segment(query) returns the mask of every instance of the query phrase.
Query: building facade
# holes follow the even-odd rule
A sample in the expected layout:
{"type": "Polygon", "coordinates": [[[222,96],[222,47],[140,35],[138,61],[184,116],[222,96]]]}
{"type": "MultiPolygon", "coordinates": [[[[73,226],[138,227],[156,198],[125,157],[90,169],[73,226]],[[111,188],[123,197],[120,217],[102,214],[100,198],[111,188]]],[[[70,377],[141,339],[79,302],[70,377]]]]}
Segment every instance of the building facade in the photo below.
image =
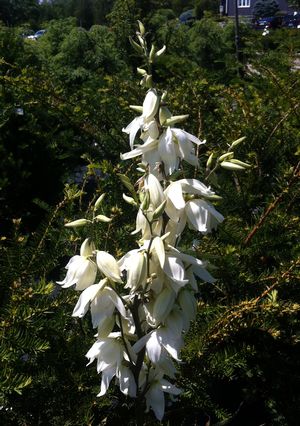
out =
{"type": "MultiPolygon", "coordinates": [[[[252,17],[253,13],[254,3],[255,5],[256,0],[223,0],[223,13],[227,16],[235,16],[235,1],[239,2],[238,3],[238,12],[239,16],[252,17]]],[[[283,0],[277,0],[277,2],[279,6],[279,10],[283,12],[288,12],[289,10],[288,6],[287,1],[283,0]]]]}

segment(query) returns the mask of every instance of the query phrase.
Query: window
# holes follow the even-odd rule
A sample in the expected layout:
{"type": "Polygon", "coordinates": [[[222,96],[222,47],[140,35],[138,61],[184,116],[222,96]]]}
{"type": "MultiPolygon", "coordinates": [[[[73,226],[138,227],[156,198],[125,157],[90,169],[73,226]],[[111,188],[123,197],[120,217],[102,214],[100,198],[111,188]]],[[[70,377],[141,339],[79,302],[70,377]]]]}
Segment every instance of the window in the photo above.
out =
{"type": "Polygon", "coordinates": [[[238,0],[238,7],[241,8],[246,7],[250,7],[250,0],[238,0]]]}

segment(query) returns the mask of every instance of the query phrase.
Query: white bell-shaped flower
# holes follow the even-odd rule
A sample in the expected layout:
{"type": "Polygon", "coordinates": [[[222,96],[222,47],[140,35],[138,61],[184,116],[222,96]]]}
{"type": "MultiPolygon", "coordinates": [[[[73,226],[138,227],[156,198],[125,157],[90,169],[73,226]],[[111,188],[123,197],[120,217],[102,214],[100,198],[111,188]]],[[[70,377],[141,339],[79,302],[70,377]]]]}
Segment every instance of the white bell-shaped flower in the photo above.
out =
{"type": "Polygon", "coordinates": [[[170,382],[163,378],[163,372],[159,373],[156,368],[154,377],[152,379],[153,374],[150,374],[151,383],[149,389],[145,395],[146,400],[147,412],[151,408],[155,415],[160,422],[163,418],[165,410],[165,398],[164,393],[168,393],[172,395],[179,395],[182,391],[174,385],[170,383],[170,382]]]}
{"type": "Polygon", "coordinates": [[[106,286],[107,280],[105,279],[98,284],[93,285],[84,290],[81,295],[73,311],[72,316],[82,318],[87,312],[90,306],[93,326],[96,328],[100,324],[107,318],[111,317],[116,309],[124,317],[126,317],[126,310],[124,305],[121,299],[117,294],[112,288],[106,286]]]}
{"type": "Polygon", "coordinates": [[[155,89],[148,90],[148,92],[144,100],[143,105],[143,111],[141,116],[135,118],[127,127],[122,129],[125,133],[129,134],[130,146],[131,150],[133,149],[134,143],[135,138],[139,130],[143,130],[143,127],[152,122],[154,117],[158,111],[159,103],[159,98],[155,89]]]}
{"type": "Polygon", "coordinates": [[[97,264],[101,272],[110,280],[114,282],[122,283],[122,280],[120,274],[120,269],[117,262],[113,256],[108,253],[104,251],[97,251],[97,255],[96,258],[97,264]]]}
{"type": "Polygon", "coordinates": [[[66,276],[63,281],[58,281],[57,284],[60,284],[63,288],[67,288],[75,284],[76,284],[75,289],[80,291],[85,289],[90,285],[94,284],[96,277],[97,271],[97,267],[95,263],[88,257],[92,256],[93,252],[95,248],[93,243],[87,238],[83,243],[80,250],[80,255],[76,255],[72,257],[66,266],[66,268],[68,271],[66,276]]]}

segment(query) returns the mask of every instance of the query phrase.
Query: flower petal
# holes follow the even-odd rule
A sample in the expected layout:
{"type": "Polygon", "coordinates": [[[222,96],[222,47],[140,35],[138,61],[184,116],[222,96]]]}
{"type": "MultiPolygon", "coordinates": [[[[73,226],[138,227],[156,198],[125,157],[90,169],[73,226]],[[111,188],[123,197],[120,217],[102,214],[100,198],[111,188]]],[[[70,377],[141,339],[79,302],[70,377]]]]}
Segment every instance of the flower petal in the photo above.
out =
{"type": "Polygon", "coordinates": [[[115,282],[123,283],[122,282],[120,275],[120,269],[117,262],[113,256],[108,253],[104,251],[98,251],[96,256],[97,264],[102,273],[108,278],[115,282]]]}
{"type": "Polygon", "coordinates": [[[101,389],[99,394],[97,396],[99,397],[104,395],[107,391],[110,383],[113,377],[115,376],[116,372],[116,367],[114,366],[110,366],[112,367],[109,367],[102,372],[101,389]]]}
{"type": "Polygon", "coordinates": [[[92,285],[84,290],[80,296],[78,301],[73,311],[72,316],[82,318],[86,313],[89,307],[89,303],[94,299],[98,292],[102,287],[102,284],[98,284],[92,285]]]}
{"type": "Polygon", "coordinates": [[[164,415],[165,407],[165,399],[164,394],[159,383],[160,382],[157,382],[153,384],[145,395],[146,399],[147,408],[151,407],[154,412],[155,415],[158,420],[161,421],[164,415]]]}
{"type": "Polygon", "coordinates": [[[167,175],[171,175],[175,170],[178,166],[178,160],[173,140],[173,135],[170,128],[168,127],[166,131],[160,136],[159,141],[158,150],[162,160],[164,164],[164,168],[165,172],[167,175]]]}

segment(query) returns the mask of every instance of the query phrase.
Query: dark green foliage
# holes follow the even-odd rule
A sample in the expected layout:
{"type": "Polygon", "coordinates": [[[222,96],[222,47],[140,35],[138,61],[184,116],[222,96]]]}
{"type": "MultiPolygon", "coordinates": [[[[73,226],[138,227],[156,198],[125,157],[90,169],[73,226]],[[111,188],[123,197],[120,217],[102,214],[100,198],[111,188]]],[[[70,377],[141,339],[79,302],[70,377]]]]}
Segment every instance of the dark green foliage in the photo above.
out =
{"type": "MultiPolygon", "coordinates": [[[[194,2],[95,1],[92,19],[79,29],[75,11],[77,2],[57,0],[40,5],[44,19],[65,18],[46,23],[47,33],[35,42],[20,37],[29,27],[15,28],[1,27],[1,113],[0,120],[1,214],[2,220],[0,258],[1,319],[0,423],[4,425],[95,425],[135,424],[132,402],[112,389],[107,398],[96,398],[100,382],[94,367],[86,368],[84,356],[91,344],[92,331],[89,318],[76,322],[71,315],[77,295],[74,290],[60,291],[55,281],[63,279],[68,258],[78,253],[82,240],[92,232],[101,249],[109,251],[118,258],[135,245],[136,236],[129,236],[134,227],[135,211],[122,200],[122,193],[127,191],[117,174],[134,175],[134,162],[119,163],[119,153],[128,151],[128,142],[121,130],[134,116],[127,105],[140,105],[144,97],[132,72],[137,64],[128,42],[128,36],[134,33],[138,17],[148,23],[157,46],[167,45],[167,54],[160,59],[153,75],[161,88],[168,89],[170,108],[175,114],[190,114],[186,130],[208,141],[199,149],[200,169],[187,171],[201,180],[206,180],[206,159],[213,150],[218,156],[227,151],[229,144],[241,136],[247,139],[235,149],[236,157],[251,164],[252,168],[239,174],[220,169],[206,181],[224,198],[216,206],[227,219],[212,235],[202,236],[191,232],[180,248],[190,252],[193,239],[193,253],[210,263],[211,273],[219,280],[214,284],[200,284],[198,317],[188,336],[177,384],[184,389],[184,396],[167,411],[165,424],[183,425],[208,422],[235,426],[298,425],[300,398],[299,332],[300,328],[299,251],[299,71],[291,71],[300,45],[299,30],[279,30],[264,38],[245,25],[241,26],[245,73],[242,81],[237,75],[234,45],[234,26],[229,21],[223,28],[211,18],[205,17],[191,27],[179,25],[176,19],[181,12],[194,6],[194,2]],[[63,223],[93,214],[91,204],[104,191],[106,195],[102,213],[114,219],[111,223],[77,231],[66,230],[63,223]],[[22,108],[25,115],[18,115],[18,108],[22,108]]],[[[156,424],[150,413],[145,424],[156,424]]]]}
{"type": "Polygon", "coordinates": [[[203,18],[204,14],[204,12],[211,12],[214,14],[220,13],[219,12],[219,7],[220,3],[216,0],[197,0],[195,3],[195,14],[197,18],[198,19],[199,19],[203,18]]]}
{"type": "Polygon", "coordinates": [[[256,17],[263,17],[274,16],[276,12],[280,11],[279,10],[279,6],[277,1],[275,0],[257,0],[254,5],[253,10],[253,15],[256,17]]]}

